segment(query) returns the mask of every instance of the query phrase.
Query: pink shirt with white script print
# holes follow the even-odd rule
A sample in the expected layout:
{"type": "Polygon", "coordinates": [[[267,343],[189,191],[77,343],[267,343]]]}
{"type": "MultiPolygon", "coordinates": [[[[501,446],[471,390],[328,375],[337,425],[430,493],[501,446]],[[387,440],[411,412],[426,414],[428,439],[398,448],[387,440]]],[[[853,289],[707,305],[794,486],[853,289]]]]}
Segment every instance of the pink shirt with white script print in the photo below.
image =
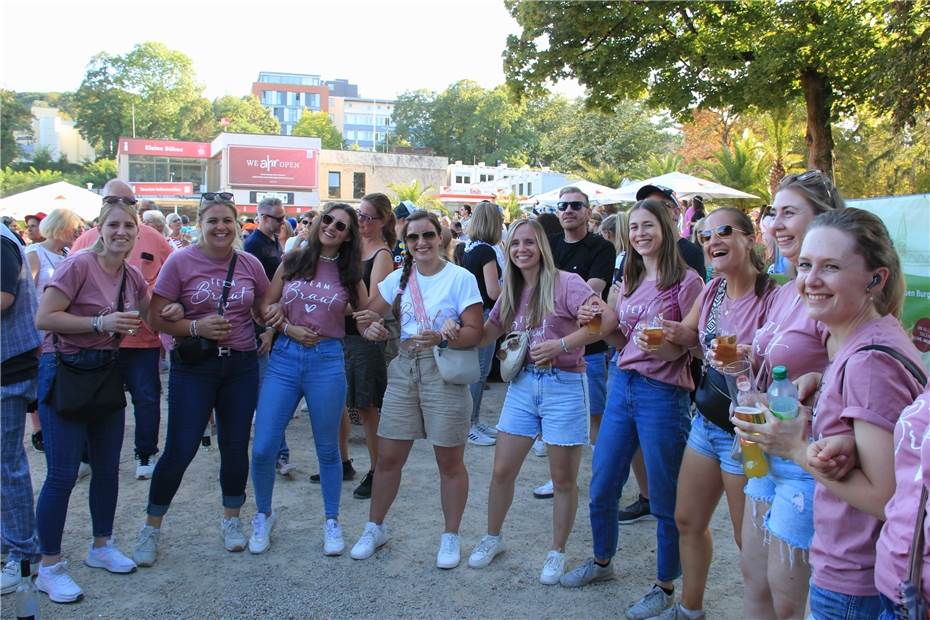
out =
{"type": "Polygon", "coordinates": [[[348,304],[348,293],[340,281],[338,267],[335,263],[319,259],[313,279],[307,280],[293,280],[284,282],[281,300],[283,306],[285,317],[290,324],[312,328],[323,338],[343,338],[345,334],[345,311],[348,304]]]}

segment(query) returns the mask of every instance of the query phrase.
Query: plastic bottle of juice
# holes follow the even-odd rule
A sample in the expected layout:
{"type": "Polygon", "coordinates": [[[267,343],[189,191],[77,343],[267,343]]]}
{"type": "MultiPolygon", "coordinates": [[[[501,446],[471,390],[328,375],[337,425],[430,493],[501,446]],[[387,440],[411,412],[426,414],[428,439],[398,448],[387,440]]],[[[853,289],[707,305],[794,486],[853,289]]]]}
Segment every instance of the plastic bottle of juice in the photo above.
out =
{"type": "Polygon", "coordinates": [[[788,379],[788,371],[786,366],[780,365],[773,368],[773,381],[768,390],[769,407],[773,414],[780,419],[787,420],[796,418],[799,413],[799,404],[797,387],[788,379]]]}

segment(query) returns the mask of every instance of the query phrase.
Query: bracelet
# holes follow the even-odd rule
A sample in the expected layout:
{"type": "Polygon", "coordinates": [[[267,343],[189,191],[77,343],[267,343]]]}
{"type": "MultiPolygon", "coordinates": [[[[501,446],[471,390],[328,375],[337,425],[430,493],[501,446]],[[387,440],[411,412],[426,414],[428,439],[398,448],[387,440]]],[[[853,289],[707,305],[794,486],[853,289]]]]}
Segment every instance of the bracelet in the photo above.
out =
{"type": "Polygon", "coordinates": [[[559,340],[562,349],[565,353],[569,353],[570,351],[566,344],[564,337],[559,340]]]}
{"type": "Polygon", "coordinates": [[[92,329],[96,334],[100,334],[102,331],[102,317],[96,314],[92,319],[92,329]]]}
{"type": "Polygon", "coordinates": [[[285,322],[283,330],[283,334],[286,336],[288,336],[288,330],[289,324],[285,322]]]}
{"type": "Polygon", "coordinates": [[[189,329],[190,336],[193,338],[197,338],[198,337],[198,333],[196,323],[197,325],[197,320],[193,320],[190,324],[189,329]]]}

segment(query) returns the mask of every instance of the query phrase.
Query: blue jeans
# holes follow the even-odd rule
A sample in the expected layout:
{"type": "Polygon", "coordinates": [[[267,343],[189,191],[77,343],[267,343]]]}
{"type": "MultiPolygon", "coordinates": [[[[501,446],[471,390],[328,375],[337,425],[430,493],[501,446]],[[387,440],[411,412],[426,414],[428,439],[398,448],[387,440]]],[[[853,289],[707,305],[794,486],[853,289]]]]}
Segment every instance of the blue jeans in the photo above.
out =
{"type": "Polygon", "coordinates": [[[611,387],[601,425],[596,449],[593,453],[592,478],[590,485],[590,514],[595,559],[608,560],[616,554],[618,546],[618,503],[623,486],[629,475],[631,461],[637,449],[641,446],[647,472],[650,507],[657,520],[657,578],[661,581],[672,581],[681,575],[678,542],[679,536],[674,516],[678,475],[687,439],[690,422],[688,418],[689,394],[681,388],[654,380],[633,371],[619,370],[611,374],[611,387]]]}
{"type": "Polygon", "coordinates": [[[184,473],[196,454],[211,413],[215,408],[218,440],[221,458],[220,479],[223,506],[227,508],[240,508],[245,501],[245,492],[249,466],[248,449],[252,418],[257,400],[258,384],[258,366],[255,351],[233,351],[229,357],[214,357],[192,364],[182,362],[175,356],[172,360],[169,378],[169,404],[167,432],[164,450],[156,465],[150,486],[147,513],[152,516],[164,516],[181,483],[184,473]]]}
{"type": "MultiPolygon", "coordinates": [[[[53,353],[43,353],[40,358],[38,398],[47,465],[47,475],[38,499],[36,512],[41,550],[44,555],[56,555],[61,553],[61,541],[71,492],[77,479],[81,457],[86,445],[93,474],[90,482],[89,502],[93,537],[108,537],[112,534],[118,494],[118,479],[120,455],[124,433],[125,411],[120,410],[101,417],[89,423],[70,421],[59,416],[52,405],[44,402],[56,375],[57,361],[53,353]]],[[[96,366],[113,355],[112,351],[87,349],[74,354],[61,356],[68,362],[80,366],[96,366]]]]}
{"type": "Polygon", "coordinates": [[[29,465],[23,442],[27,405],[36,399],[37,381],[35,377],[28,380],[0,387],[0,409],[2,413],[0,420],[0,432],[2,436],[0,443],[0,468],[2,472],[0,487],[0,532],[3,550],[8,553],[8,560],[32,559],[39,554],[33,494],[29,465]]]}
{"type": "MultiPolygon", "coordinates": [[[[269,364],[270,356],[270,352],[268,353],[258,355],[259,381],[259,388],[263,383],[265,374],[269,364]]],[[[277,459],[282,461],[288,464],[290,454],[288,444],[287,446],[286,437],[282,434],[281,444],[278,452],[277,459]]],[[[257,346],[261,346],[261,342],[257,340],[257,346]]]]}
{"type": "Polygon", "coordinates": [[[879,595],[869,596],[859,596],[846,594],[820,588],[811,582],[809,600],[811,616],[814,620],[874,620],[879,617],[882,607],[879,595]]]}
{"type": "Polygon", "coordinates": [[[900,616],[896,613],[899,608],[899,606],[891,599],[882,594],[879,594],[880,599],[881,611],[878,620],[897,620],[900,616]]]}
{"type": "Polygon", "coordinates": [[[339,449],[339,429],[346,396],[346,381],[343,346],[341,340],[331,339],[323,340],[313,347],[306,347],[287,337],[283,336],[278,338],[261,386],[255,423],[255,432],[252,455],[252,474],[258,510],[270,515],[275,477],[275,460],[287,425],[301,397],[306,398],[310,412],[309,416],[320,470],[320,477],[326,518],[337,518],[343,474],[339,449]]]}
{"type": "MultiPolygon", "coordinates": [[[[472,426],[480,421],[480,407],[487,378],[490,372],[497,345],[495,341],[484,347],[478,349],[479,354],[480,376],[479,380],[469,386],[473,402],[473,409],[471,419],[472,426]]],[[[490,310],[484,309],[484,320],[487,321],[490,310]]]]}
{"type": "Polygon", "coordinates": [[[135,418],[135,450],[141,456],[152,456],[158,452],[158,440],[160,421],[160,352],[160,348],[122,348],[118,356],[124,382],[131,396],[135,418]]]}
{"type": "Polygon", "coordinates": [[[589,393],[590,415],[599,416],[603,414],[607,395],[607,352],[601,352],[585,356],[587,380],[589,393]]]}

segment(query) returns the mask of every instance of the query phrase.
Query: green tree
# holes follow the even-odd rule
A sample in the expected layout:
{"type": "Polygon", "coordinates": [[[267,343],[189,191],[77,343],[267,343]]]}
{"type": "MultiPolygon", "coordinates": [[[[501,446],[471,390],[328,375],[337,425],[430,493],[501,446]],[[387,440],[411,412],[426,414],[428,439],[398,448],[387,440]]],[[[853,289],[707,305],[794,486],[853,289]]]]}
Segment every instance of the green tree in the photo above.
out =
{"type": "Polygon", "coordinates": [[[429,210],[438,210],[444,213],[448,214],[448,210],[439,200],[435,195],[435,189],[431,186],[425,186],[420,184],[419,180],[415,179],[408,184],[392,183],[387,184],[388,189],[393,193],[395,203],[406,200],[410,201],[420,209],[429,210]]]}
{"type": "Polygon", "coordinates": [[[280,134],[280,123],[273,115],[269,109],[264,107],[254,95],[249,95],[241,98],[226,96],[218,98],[213,102],[213,112],[216,122],[226,131],[234,133],[272,134],[280,134]]]}
{"type": "Polygon", "coordinates": [[[763,145],[747,129],[741,137],[733,139],[732,147],[723,147],[715,156],[715,160],[704,164],[706,171],[713,180],[724,185],[755,195],[766,202],[770,199],[768,184],[768,174],[770,167],[770,160],[766,157],[763,145]]]}
{"type": "Polygon", "coordinates": [[[292,135],[301,136],[320,137],[322,149],[328,149],[341,150],[343,146],[343,142],[341,134],[335,126],[332,120],[326,112],[315,112],[305,109],[298,120],[293,129],[292,135]]]}
{"type": "Polygon", "coordinates": [[[662,155],[654,154],[630,167],[627,172],[629,178],[639,180],[643,180],[673,172],[680,171],[682,172],[689,168],[685,164],[684,157],[676,153],[669,153],[662,155]]]}
{"type": "Polygon", "coordinates": [[[421,148],[431,147],[433,143],[432,138],[432,112],[436,97],[435,93],[421,89],[414,91],[409,91],[402,93],[397,97],[392,115],[392,119],[395,125],[398,138],[404,140],[414,147],[421,148]]]}
{"type": "Polygon", "coordinates": [[[581,175],[588,181],[609,187],[615,188],[620,186],[624,179],[624,175],[618,170],[602,163],[600,166],[595,166],[586,162],[581,163],[582,170],[581,175]]]}
{"type": "Polygon", "coordinates": [[[38,170],[32,167],[24,171],[15,170],[9,167],[0,170],[0,195],[5,196],[15,194],[52,183],[64,180],[64,176],[61,171],[53,170],[38,170]]]}
{"type": "Polygon", "coordinates": [[[4,167],[20,156],[20,149],[14,137],[14,131],[30,131],[32,117],[29,107],[18,101],[14,92],[7,90],[0,90],[0,166],[4,167]]]}
{"type": "Polygon", "coordinates": [[[588,89],[590,104],[611,111],[621,99],[647,94],[653,106],[666,108],[679,118],[687,118],[694,108],[732,108],[737,114],[754,106],[764,111],[784,105],[785,101],[804,101],[806,108],[806,137],[809,167],[832,172],[833,137],[831,123],[864,102],[873,101],[882,109],[898,104],[900,117],[927,107],[927,76],[928,0],[917,0],[904,9],[904,18],[895,13],[895,4],[882,0],[783,2],[771,0],[586,3],[566,1],[540,2],[505,0],[506,6],[523,29],[519,36],[510,35],[504,57],[505,74],[519,93],[540,92],[549,81],[573,77],[588,89]],[[911,84],[916,96],[902,99],[883,96],[890,80],[897,86],[911,84]],[[922,62],[908,64],[895,57],[904,48],[922,62]],[[897,45],[884,29],[890,20],[899,25],[897,45]]]}
{"type": "Polygon", "coordinates": [[[85,163],[81,174],[80,184],[92,183],[94,187],[102,188],[105,184],[109,180],[117,177],[118,173],[117,163],[116,159],[99,158],[95,161],[85,163]]]}

